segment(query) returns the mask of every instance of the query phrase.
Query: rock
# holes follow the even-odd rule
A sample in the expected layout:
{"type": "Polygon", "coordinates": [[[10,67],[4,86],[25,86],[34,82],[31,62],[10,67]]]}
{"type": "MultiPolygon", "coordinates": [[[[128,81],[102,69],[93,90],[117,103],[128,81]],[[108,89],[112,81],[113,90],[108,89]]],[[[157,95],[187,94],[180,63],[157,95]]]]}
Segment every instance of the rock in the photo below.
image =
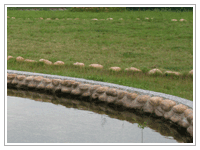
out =
{"type": "Polygon", "coordinates": [[[13,56],[9,56],[8,55],[7,60],[14,58],[13,56]]]}
{"type": "Polygon", "coordinates": [[[187,121],[192,124],[193,124],[193,113],[188,116],[187,117],[187,121]]]}
{"type": "Polygon", "coordinates": [[[114,103],[117,99],[117,97],[108,96],[106,100],[107,103],[114,103]]]}
{"type": "Polygon", "coordinates": [[[116,71],[120,71],[122,69],[119,67],[111,67],[110,70],[116,71]]]}
{"type": "Polygon", "coordinates": [[[174,74],[178,76],[181,75],[179,72],[173,72],[174,74]]]}
{"type": "Polygon", "coordinates": [[[107,18],[107,20],[113,20],[113,18],[107,18]]]}
{"type": "Polygon", "coordinates": [[[26,76],[24,75],[17,75],[16,78],[20,81],[26,78],[26,76]]]}
{"type": "Polygon", "coordinates": [[[182,121],[181,120],[181,116],[175,113],[170,117],[170,120],[174,122],[175,123],[182,121]]]}
{"type": "Polygon", "coordinates": [[[187,128],[187,132],[193,137],[193,126],[191,125],[187,128]]]}
{"type": "Polygon", "coordinates": [[[41,76],[37,76],[32,79],[37,82],[40,82],[45,78],[41,76]]]}
{"type": "Polygon", "coordinates": [[[16,61],[24,61],[24,58],[20,56],[19,55],[16,59],[16,61]]]}
{"type": "Polygon", "coordinates": [[[177,21],[177,19],[171,19],[171,21],[177,21]]]}
{"type": "Polygon", "coordinates": [[[157,107],[153,106],[155,107],[154,113],[158,116],[160,117],[164,115],[165,112],[164,112],[160,106],[155,106],[157,107]]]}
{"type": "Polygon", "coordinates": [[[181,74],[179,72],[169,71],[165,71],[164,75],[165,74],[173,74],[179,76],[181,74]]]}
{"type": "Polygon", "coordinates": [[[14,79],[17,75],[18,74],[9,74],[7,77],[7,79],[11,79],[10,80],[14,79]]]}
{"type": "Polygon", "coordinates": [[[109,88],[106,92],[107,95],[116,96],[117,96],[117,90],[113,88],[109,88]]]}
{"type": "Polygon", "coordinates": [[[100,87],[95,91],[98,93],[103,93],[107,91],[108,89],[108,87],[100,87]]]}
{"type": "Polygon", "coordinates": [[[90,64],[89,67],[99,68],[102,69],[104,67],[102,65],[98,64],[90,64]]]}
{"type": "Polygon", "coordinates": [[[115,104],[125,106],[123,107],[130,108],[134,108],[134,104],[132,100],[125,98],[123,98],[123,99],[119,101],[115,101],[115,104]]]}
{"type": "Polygon", "coordinates": [[[192,75],[193,75],[193,70],[189,71],[189,74],[192,75]]]}
{"type": "Polygon", "coordinates": [[[29,88],[35,88],[37,85],[35,82],[31,81],[28,85],[29,88]]]}
{"type": "Polygon", "coordinates": [[[85,92],[80,96],[85,97],[90,97],[91,93],[90,95],[90,92],[85,92]]]}
{"type": "Polygon", "coordinates": [[[93,93],[91,97],[93,98],[91,99],[97,99],[99,95],[100,94],[94,93],[93,93]]]}
{"type": "Polygon", "coordinates": [[[162,71],[158,69],[156,69],[156,68],[151,70],[147,73],[150,74],[161,73],[162,75],[162,71]]]}
{"type": "Polygon", "coordinates": [[[183,127],[185,128],[189,127],[189,122],[187,120],[183,119],[179,121],[178,124],[183,127]]]}
{"type": "Polygon", "coordinates": [[[102,86],[99,85],[91,85],[90,88],[90,92],[93,93],[94,91],[95,90],[100,87],[102,86]]]}
{"type": "Polygon", "coordinates": [[[60,84],[61,82],[61,85],[65,85],[64,86],[66,85],[67,87],[69,80],[61,80],[60,84]]]}
{"type": "Polygon", "coordinates": [[[44,60],[43,62],[48,65],[52,65],[52,62],[48,60],[44,60]]]}
{"type": "Polygon", "coordinates": [[[178,21],[187,21],[185,19],[181,19],[178,21]]]}
{"type": "Polygon", "coordinates": [[[57,61],[53,64],[56,65],[64,65],[64,62],[62,61],[57,61]]]}
{"type": "Polygon", "coordinates": [[[76,81],[72,83],[73,88],[74,88],[78,87],[81,83],[80,82],[76,82],[76,81]]]}
{"type": "Polygon", "coordinates": [[[135,100],[138,95],[135,93],[128,93],[127,91],[126,95],[127,93],[127,98],[133,100],[135,100]]]}
{"type": "Polygon", "coordinates": [[[168,110],[168,111],[164,113],[164,118],[166,119],[170,119],[174,114],[175,113],[171,110],[168,110]]]}
{"type": "Polygon", "coordinates": [[[14,78],[11,83],[11,84],[15,85],[14,86],[18,84],[18,80],[15,78],[14,78]]]}
{"type": "Polygon", "coordinates": [[[43,77],[43,82],[46,84],[48,84],[52,82],[52,79],[44,78],[43,77]]]}
{"type": "Polygon", "coordinates": [[[43,62],[44,62],[45,59],[41,59],[38,61],[43,62]]]}
{"type": "Polygon", "coordinates": [[[63,87],[62,89],[61,87],[61,92],[66,93],[71,93],[72,89],[73,88],[67,88],[63,87]]]}
{"type": "Polygon", "coordinates": [[[60,94],[61,90],[62,87],[58,84],[59,85],[55,87],[54,92],[57,92],[55,93],[59,92],[60,94]]]}
{"type": "Polygon", "coordinates": [[[61,81],[61,79],[52,79],[52,84],[55,86],[59,85],[59,84],[61,81]]]}
{"type": "Polygon", "coordinates": [[[30,82],[31,81],[34,79],[34,76],[28,76],[26,79],[26,81],[30,82]]]}
{"type": "Polygon", "coordinates": [[[46,64],[51,65],[53,63],[50,61],[45,59],[41,59],[38,61],[43,62],[46,64]]]}
{"type": "Polygon", "coordinates": [[[80,84],[79,86],[80,90],[84,90],[84,91],[89,89],[90,85],[91,84],[80,84]]]}
{"type": "Polygon", "coordinates": [[[107,95],[105,93],[101,95],[97,98],[101,101],[105,101],[103,102],[107,101],[107,95]]]}
{"type": "Polygon", "coordinates": [[[166,111],[169,111],[172,107],[176,105],[176,102],[168,99],[166,99],[162,101],[161,104],[161,108],[166,111]]]}
{"type": "Polygon", "coordinates": [[[117,94],[118,92],[118,99],[122,99],[128,92],[122,90],[118,90],[117,94]]]}
{"type": "Polygon", "coordinates": [[[47,85],[46,88],[46,89],[51,91],[52,89],[53,91],[54,87],[52,83],[51,83],[47,85]]]}
{"type": "Polygon", "coordinates": [[[77,62],[72,65],[81,66],[85,66],[84,63],[77,62]]]}
{"type": "Polygon", "coordinates": [[[68,86],[66,87],[71,87],[74,82],[75,84],[75,81],[73,80],[62,80],[59,82],[63,85],[68,86]]]}
{"type": "Polygon", "coordinates": [[[26,59],[23,61],[28,62],[37,62],[34,60],[26,59]]]}
{"type": "Polygon", "coordinates": [[[81,91],[78,89],[73,89],[71,92],[71,94],[76,95],[81,95],[81,91]]]}
{"type": "Polygon", "coordinates": [[[148,95],[141,95],[137,97],[137,102],[141,103],[145,103],[148,99],[149,101],[150,96],[148,95]]]}
{"type": "Polygon", "coordinates": [[[184,112],[188,107],[182,104],[178,104],[180,105],[177,105],[172,108],[174,112],[179,113],[179,114],[184,112]]]}
{"type": "Polygon", "coordinates": [[[140,72],[141,70],[134,67],[132,67],[124,69],[127,71],[135,71],[133,72],[137,71],[140,72]]]}
{"type": "Polygon", "coordinates": [[[159,106],[161,102],[163,99],[160,97],[151,97],[149,103],[154,106],[159,106]]]}
{"type": "Polygon", "coordinates": [[[184,112],[185,117],[187,117],[192,114],[193,114],[193,110],[191,109],[186,109],[184,112]]]}
{"type": "Polygon", "coordinates": [[[150,103],[148,100],[147,103],[143,106],[143,110],[144,112],[153,113],[154,109],[154,108],[150,103]]]}

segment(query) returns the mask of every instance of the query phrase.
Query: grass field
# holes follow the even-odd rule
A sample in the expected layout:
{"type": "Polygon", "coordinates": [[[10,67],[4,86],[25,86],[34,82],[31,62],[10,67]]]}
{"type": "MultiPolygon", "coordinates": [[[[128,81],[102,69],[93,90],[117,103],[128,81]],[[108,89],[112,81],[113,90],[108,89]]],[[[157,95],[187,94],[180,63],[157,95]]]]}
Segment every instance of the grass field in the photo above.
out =
{"type": "Polygon", "coordinates": [[[7,64],[8,69],[22,70],[78,77],[108,82],[150,90],[174,95],[188,99],[193,100],[193,80],[191,76],[184,75],[183,77],[149,76],[146,73],[149,69],[158,68],[162,71],[170,70],[180,72],[186,74],[193,69],[193,12],[187,12],[153,11],[133,11],[101,13],[83,12],[55,11],[21,11],[11,10],[6,13],[11,18],[7,18],[7,55],[11,55],[14,57],[21,56],[27,59],[32,59],[37,61],[42,58],[47,59],[53,62],[60,60],[65,62],[66,66],[49,66],[42,63],[21,63],[11,59],[7,64]],[[123,71],[129,67],[135,67],[143,70],[143,73],[135,73],[123,71]],[[97,63],[104,66],[103,70],[88,68],[88,64],[97,63]],[[108,69],[114,66],[122,67],[122,71],[118,72],[109,71],[108,69]],[[76,62],[83,62],[86,66],[85,68],[75,67],[72,64],[76,62]],[[188,21],[181,22],[180,19],[184,19],[188,21]],[[108,18],[113,18],[113,20],[105,20],[108,18]],[[171,19],[176,19],[179,21],[171,21],[171,19]],[[46,19],[51,17],[51,21],[46,19]],[[96,18],[99,20],[90,20],[96,18]],[[43,20],[39,19],[41,16],[43,20]]]}

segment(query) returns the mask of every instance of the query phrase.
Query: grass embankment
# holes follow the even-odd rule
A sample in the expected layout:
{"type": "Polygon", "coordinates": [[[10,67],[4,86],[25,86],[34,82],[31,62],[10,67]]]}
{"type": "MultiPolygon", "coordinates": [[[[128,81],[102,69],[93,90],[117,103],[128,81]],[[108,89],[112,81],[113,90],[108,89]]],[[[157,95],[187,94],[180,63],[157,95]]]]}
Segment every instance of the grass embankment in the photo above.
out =
{"type": "Polygon", "coordinates": [[[29,71],[83,78],[108,82],[150,90],[174,95],[188,99],[193,100],[193,85],[192,78],[186,75],[181,77],[151,76],[146,75],[147,71],[154,68],[158,68],[163,71],[169,70],[176,71],[186,74],[193,69],[193,20],[192,12],[172,12],[152,11],[116,12],[102,13],[80,12],[58,11],[14,11],[8,11],[7,28],[7,55],[11,55],[15,57],[21,56],[27,59],[32,59],[37,61],[42,58],[47,59],[53,62],[60,60],[66,63],[64,66],[49,66],[40,62],[34,63],[17,62],[14,60],[9,60],[7,65],[8,69],[29,71]],[[115,72],[107,70],[113,66],[117,66],[123,69],[130,67],[135,67],[141,69],[145,73],[134,73],[125,71],[115,72]],[[104,66],[104,70],[94,69],[86,66],[93,63],[97,63],[104,66]],[[86,65],[85,69],[71,65],[76,62],[82,62],[86,65]],[[182,18],[188,21],[179,22],[182,18]],[[177,22],[170,21],[177,18],[177,22]],[[113,18],[113,20],[105,20],[108,18],[113,18]],[[53,20],[45,20],[50,17],[53,20]],[[90,19],[97,18],[97,21],[90,19]],[[15,16],[15,19],[10,18],[15,16]],[[150,19],[145,19],[146,16],[150,19]],[[43,20],[39,19],[41,16],[43,20]],[[77,20],[73,19],[80,18],[77,20]],[[123,20],[118,19],[123,18],[123,20]]]}

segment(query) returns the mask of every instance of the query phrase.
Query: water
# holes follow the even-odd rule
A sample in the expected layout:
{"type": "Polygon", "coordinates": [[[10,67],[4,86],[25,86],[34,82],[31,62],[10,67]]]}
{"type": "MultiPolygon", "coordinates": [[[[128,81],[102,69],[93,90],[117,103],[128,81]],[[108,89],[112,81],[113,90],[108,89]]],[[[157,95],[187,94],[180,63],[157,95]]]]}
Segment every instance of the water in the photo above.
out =
{"type": "Polygon", "coordinates": [[[7,96],[7,142],[10,143],[167,143],[188,142],[190,139],[186,136],[182,135],[173,128],[170,128],[167,123],[163,123],[158,119],[147,116],[140,116],[128,111],[118,111],[107,106],[83,101],[63,98],[32,92],[29,92],[13,90],[8,90],[8,95],[15,95],[13,96],[7,96]]]}

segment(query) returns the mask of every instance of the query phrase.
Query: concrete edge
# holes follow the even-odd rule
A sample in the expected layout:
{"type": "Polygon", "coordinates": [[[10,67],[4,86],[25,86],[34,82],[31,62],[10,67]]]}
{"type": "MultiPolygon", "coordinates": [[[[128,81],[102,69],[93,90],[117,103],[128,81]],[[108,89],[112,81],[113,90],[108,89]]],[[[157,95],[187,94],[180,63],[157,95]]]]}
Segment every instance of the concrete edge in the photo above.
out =
{"type": "Polygon", "coordinates": [[[152,96],[156,96],[161,97],[164,99],[169,99],[174,101],[178,103],[176,104],[182,104],[187,106],[192,109],[193,109],[193,101],[191,101],[186,99],[171,95],[158,92],[157,92],[146,90],[141,89],[137,88],[120,85],[111,83],[97,81],[84,79],[82,78],[78,78],[70,77],[55,75],[46,74],[38,73],[23,71],[11,70],[7,70],[7,73],[14,74],[27,75],[38,76],[42,76],[46,78],[68,80],[74,80],[78,82],[84,83],[88,83],[94,85],[108,86],[109,87],[118,89],[130,92],[134,92],[140,95],[148,95],[152,97],[152,96]]]}

